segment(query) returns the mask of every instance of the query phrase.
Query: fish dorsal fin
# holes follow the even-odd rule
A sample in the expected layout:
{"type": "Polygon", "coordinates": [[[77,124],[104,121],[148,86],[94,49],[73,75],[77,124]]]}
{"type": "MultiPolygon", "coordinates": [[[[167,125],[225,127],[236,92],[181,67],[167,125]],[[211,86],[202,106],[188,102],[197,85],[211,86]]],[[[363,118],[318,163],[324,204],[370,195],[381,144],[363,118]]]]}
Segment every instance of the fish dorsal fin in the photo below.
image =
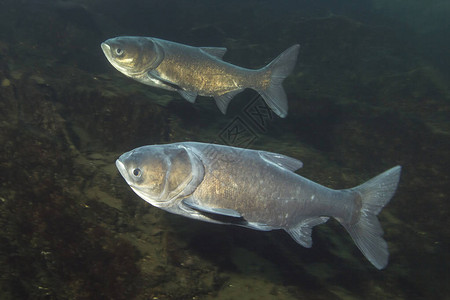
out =
{"type": "Polygon", "coordinates": [[[218,215],[228,217],[238,218],[242,218],[241,214],[236,211],[231,209],[221,208],[214,208],[206,206],[203,206],[193,202],[192,199],[187,198],[183,200],[182,199],[182,203],[188,207],[194,210],[198,211],[202,213],[218,215]]]}
{"type": "Polygon", "coordinates": [[[221,60],[222,60],[223,57],[227,50],[227,48],[219,47],[200,47],[200,49],[208,54],[221,60]]]}
{"type": "Polygon", "coordinates": [[[303,163],[299,160],[283,155],[275,153],[263,151],[258,151],[259,154],[261,158],[267,162],[274,164],[281,168],[286,169],[293,172],[299,169],[303,166],[303,163]]]}
{"type": "Polygon", "coordinates": [[[294,227],[286,230],[295,241],[305,247],[309,249],[312,245],[312,237],[311,239],[312,228],[317,225],[327,222],[329,218],[327,217],[315,217],[309,218],[303,220],[294,227]]]}

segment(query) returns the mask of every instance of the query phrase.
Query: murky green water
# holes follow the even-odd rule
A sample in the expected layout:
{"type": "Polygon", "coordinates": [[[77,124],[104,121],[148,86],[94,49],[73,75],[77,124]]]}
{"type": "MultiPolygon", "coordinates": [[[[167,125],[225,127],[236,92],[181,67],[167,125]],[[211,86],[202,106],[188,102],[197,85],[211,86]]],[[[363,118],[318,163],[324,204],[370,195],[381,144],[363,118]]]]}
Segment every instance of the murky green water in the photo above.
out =
{"type": "Polygon", "coordinates": [[[449,23],[450,5],[445,1],[426,2],[356,1],[232,1],[0,1],[0,299],[447,299],[449,294],[449,209],[450,93],[449,89],[450,61],[449,23]],[[142,145],[182,141],[197,141],[229,144],[281,153],[303,160],[304,165],[299,174],[331,188],[350,188],[398,164],[404,166],[397,194],[379,216],[391,254],[387,269],[378,271],[364,258],[343,228],[335,220],[314,228],[312,249],[303,248],[282,231],[260,232],[237,227],[208,224],[173,215],[148,205],[132,192],[117,171],[114,162],[120,154],[142,145]],[[108,63],[100,48],[102,40],[120,35],[152,36],[196,46],[227,47],[226,61],[248,68],[261,68],[289,46],[299,43],[301,48],[296,69],[283,83],[289,99],[289,116],[283,120],[268,112],[254,114],[260,100],[254,91],[247,90],[234,98],[226,115],[221,114],[211,98],[200,97],[194,105],[182,99],[178,94],[142,85],[123,76],[108,63]]]}

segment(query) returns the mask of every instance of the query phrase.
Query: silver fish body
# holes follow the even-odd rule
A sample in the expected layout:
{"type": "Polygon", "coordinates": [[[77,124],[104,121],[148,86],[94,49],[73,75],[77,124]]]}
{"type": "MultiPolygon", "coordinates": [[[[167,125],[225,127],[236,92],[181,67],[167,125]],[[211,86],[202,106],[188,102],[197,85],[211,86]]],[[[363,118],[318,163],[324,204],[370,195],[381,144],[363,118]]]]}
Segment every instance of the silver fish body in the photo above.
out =
{"type": "Polygon", "coordinates": [[[286,117],[288,109],[287,98],[281,83],[292,71],[298,57],[299,45],[294,45],[281,54],[266,67],[256,70],[242,68],[223,61],[222,58],[227,49],[214,47],[195,47],[155,38],[125,36],[109,39],[101,44],[102,49],[109,62],[123,74],[144,84],[178,92],[189,102],[194,103],[197,95],[214,97],[215,101],[222,113],[226,112],[229,103],[234,96],[246,88],[251,88],[259,92],[270,108],[281,117],[286,117]]]}
{"type": "Polygon", "coordinates": [[[169,212],[196,219],[215,223],[232,224],[265,231],[277,229],[285,229],[297,243],[310,248],[312,244],[311,235],[312,227],[327,221],[329,217],[334,217],[346,228],[361,251],[374,266],[380,269],[387,265],[388,257],[387,245],[382,237],[383,231],[376,216],[394,195],[399,179],[401,167],[397,166],[354,188],[341,190],[333,190],[293,173],[303,165],[300,161],[286,156],[274,153],[219,145],[189,142],[175,144],[144,146],[123,154],[116,162],[116,166],[130,187],[143,199],[153,205],[169,212]]]}

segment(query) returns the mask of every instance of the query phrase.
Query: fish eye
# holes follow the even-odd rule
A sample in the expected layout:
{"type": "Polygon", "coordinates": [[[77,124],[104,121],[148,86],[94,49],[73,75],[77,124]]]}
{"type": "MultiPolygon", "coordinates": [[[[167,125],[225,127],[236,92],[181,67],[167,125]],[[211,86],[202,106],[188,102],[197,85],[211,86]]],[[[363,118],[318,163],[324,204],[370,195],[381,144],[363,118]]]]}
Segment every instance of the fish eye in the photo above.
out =
{"type": "Polygon", "coordinates": [[[116,55],[121,56],[124,52],[124,50],[120,48],[116,48],[115,53],[116,51],[116,55]]]}
{"type": "Polygon", "coordinates": [[[140,177],[140,176],[142,173],[140,169],[139,168],[135,168],[132,172],[135,177],[140,177]]]}

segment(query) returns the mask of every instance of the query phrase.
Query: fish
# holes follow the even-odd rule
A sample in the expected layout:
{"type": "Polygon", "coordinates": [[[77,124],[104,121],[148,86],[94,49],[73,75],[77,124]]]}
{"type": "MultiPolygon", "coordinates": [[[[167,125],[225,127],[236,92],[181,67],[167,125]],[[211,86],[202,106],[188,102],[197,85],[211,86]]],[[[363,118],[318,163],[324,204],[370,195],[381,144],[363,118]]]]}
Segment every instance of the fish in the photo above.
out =
{"type": "Polygon", "coordinates": [[[143,146],[122,154],[116,161],[117,169],[134,192],[144,200],[156,207],[175,214],[212,223],[237,225],[261,231],[284,230],[299,244],[310,249],[312,245],[312,228],[327,221],[332,216],[345,228],[365,257],[379,270],[387,266],[389,254],[387,244],[383,237],[383,231],[377,216],[394,195],[400,178],[401,166],[396,166],[354,188],[335,190],[316,183],[295,173],[303,165],[301,161],[281,154],[214,144],[194,142],[181,142],[179,143],[143,146]]]}
{"type": "Polygon", "coordinates": [[[177,92],[189,102],[194,103],[198,95],[213,97],[220,111],[225,114],[232,98],[247,88],[255,89],[262,97],[270,108],[279,116],[283,118],[287,116],[288,110],[287,96],[282,86],[282,82],[293,70],[296,63],[300,45],[296,44],[286,50],[265,67],[256,70],[243,68],[226,62],[221,59],[228,49],[219,47],[195,47],[151,37],[127,36],[122,36],[109,39],[101,43],[101,47],[108,61],[119,71],[125,75],[141,83],[155,87],[177,92]]]}

